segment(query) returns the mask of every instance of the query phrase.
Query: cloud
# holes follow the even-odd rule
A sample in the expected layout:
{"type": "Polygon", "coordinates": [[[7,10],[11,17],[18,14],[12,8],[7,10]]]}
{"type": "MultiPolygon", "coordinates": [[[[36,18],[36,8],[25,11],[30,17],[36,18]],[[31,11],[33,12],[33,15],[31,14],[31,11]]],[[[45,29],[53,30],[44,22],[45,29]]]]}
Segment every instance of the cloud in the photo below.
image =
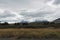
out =
{"type": "Polygon", "coordinates": [[[0,7],[3,8],[14,8],[15,9],[24,8],[29,5],[30,1],[31,0],[0,0],[0,7]]]}
{"type": "Polygon", "coordinates": [[[60,0],[54,0],[53,4],[58,5],[60,4],[60,0]]]}
{"type": "Polygon", "coordinates": [[[34,8],[39,8],[43,6],[44,4],[45,3],[51,0],[0,0],[0,7],[3,8],[9,8],[20,9],[24,9],[29,8],[27,9],[34,8]]]}
{"type": "Polygon", "coordinates": [[[39,11],[35,12],[29,12],[23,11],[25,12],[22,12],[19,14],[25,17],[43,17],[50,14],[52,13],[48,11],[41,11],[37,12],[39,11]]]}
{"type": "Polygon", "coordinates": [[[15,12],[10,10],[4,10],[0,9],[1,10],[0,13],[0,21],[3,22],[11,22],[9,23],[14,22],[19,22],[23,19],[21,15],[17,15],[19,14],[15,12]]]}
{"type": "Polygon", "coordinates": [[[7,10],[2,13],[0,13],[0,18],[3,18],[12,17],[16,16],[14,14],[7,10]]]}
{"type": "Polygon", "coordinates": [[[0,21],[14,22],[19,22],[23,20],[26,20],[32,22],[30,21],[39,20],[47,20],[52,21],[56,19],[56,18],[60,18],[60,5],[59,7],[60,3],[60,0],[0,0],[0,19],[1,17],[0,21]]]}

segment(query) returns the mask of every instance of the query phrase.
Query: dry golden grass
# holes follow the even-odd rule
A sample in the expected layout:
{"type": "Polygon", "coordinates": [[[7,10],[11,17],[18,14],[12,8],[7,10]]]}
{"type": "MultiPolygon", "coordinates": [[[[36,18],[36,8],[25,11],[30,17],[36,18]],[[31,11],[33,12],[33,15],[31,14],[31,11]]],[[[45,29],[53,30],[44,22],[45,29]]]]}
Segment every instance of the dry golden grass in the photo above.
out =
{"type": "Polygon", "coordinates": [[[28,38],[32,37],[36,37],[43,38],[43,37],[48,38],[49,36],[49,38],[53,37],[57,37],[60,38],[60,29],[51,29],[47,28],[41,29],[26,29],[20,28],[22,29],[0,29],[0,37],[18,37],[16,38],[25,37],[30,37],[28,38]]]}

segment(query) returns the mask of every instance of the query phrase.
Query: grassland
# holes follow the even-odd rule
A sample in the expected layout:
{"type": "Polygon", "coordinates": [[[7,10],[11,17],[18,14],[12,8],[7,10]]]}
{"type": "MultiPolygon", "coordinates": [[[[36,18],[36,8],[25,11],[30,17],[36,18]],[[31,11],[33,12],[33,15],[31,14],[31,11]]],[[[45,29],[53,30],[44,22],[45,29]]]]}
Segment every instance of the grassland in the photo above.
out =
{"type": "Polygon", "coordinates": [[[52,29],[48,28],[38,29],[30,29],[32,28],[28,29],[24,28],[19,29],[15,29],[9,28],[11,29],[0,29],[0,37],[6,38],[9,37],[14,37],[19,38],[23,37],[34,38],[60,38],[60,29],[52,29]]]}

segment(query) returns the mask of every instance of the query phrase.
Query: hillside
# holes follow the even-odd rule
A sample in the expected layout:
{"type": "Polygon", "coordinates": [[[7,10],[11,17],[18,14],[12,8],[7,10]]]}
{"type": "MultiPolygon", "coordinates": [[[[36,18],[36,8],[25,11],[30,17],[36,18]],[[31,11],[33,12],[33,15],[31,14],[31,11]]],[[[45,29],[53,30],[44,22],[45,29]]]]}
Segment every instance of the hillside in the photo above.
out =
{"type": "Polygon", "coordinates": [[[60,23],[60,18],[57,19],[52,22],[56,23],[60,23]]]}

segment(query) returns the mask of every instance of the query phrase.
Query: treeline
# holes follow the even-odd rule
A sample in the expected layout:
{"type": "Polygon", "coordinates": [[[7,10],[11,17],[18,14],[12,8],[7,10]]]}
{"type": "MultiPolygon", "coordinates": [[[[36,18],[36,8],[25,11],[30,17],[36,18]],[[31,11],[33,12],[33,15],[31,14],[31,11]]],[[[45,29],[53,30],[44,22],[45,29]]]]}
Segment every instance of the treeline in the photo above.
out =
{"type": "Polygon", "coordinates": [[[4,23],[0,23],[0,28],[60,28],[60,23],[48,22],[35,22],[27,23],[29,22],[22,23],[18,23],[10,24],[6,22],[4,23]]]}

